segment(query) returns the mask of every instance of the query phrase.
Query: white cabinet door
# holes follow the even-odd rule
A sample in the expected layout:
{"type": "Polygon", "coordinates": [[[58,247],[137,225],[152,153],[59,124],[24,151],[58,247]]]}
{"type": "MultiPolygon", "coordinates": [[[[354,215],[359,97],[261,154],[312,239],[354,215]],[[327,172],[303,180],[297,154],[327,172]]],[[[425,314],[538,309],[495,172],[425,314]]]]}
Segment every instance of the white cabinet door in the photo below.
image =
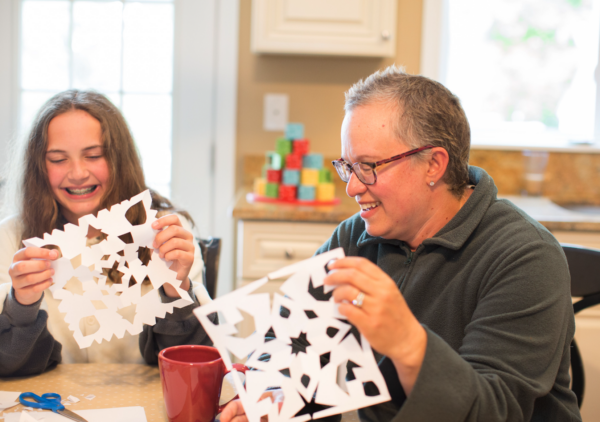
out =
{"type": "MultiPolygon", "coordinates": [[[[585,386],[583,402],[581,410],[583,420],[591,422],[600,422],[600,401],[596,398],[600,397],[600,305],[589,309],[582,311],[576,315],[575,319],[576,323],[576,329],[575,338],[581,353],[585,372],[585,386]]],[[[552,233],[559,242],[580,245],[586,247],[600,249],[600,233],[590,232],[557,231],[552,233]]]]}
{"type": "Polygon", "coordinates": [[[577,313],[576,319],[576,331],[575,338],[582,357],[585,375],[585,386],[583,402],[581,410],[583,420],[587,422],[600,422],[600,402],[597,397],[600,397],[600,305],[577,313]]]}
{"type": "MultiPolygon", "coordinates": [[[[237,273],[238,273],[237,286],[239,288],[259,279],[276,270],[299,261],[310,258],[323,243],[331,236],[337,225],[331,224],[258,221],[247,221],[239,220],[238,226],[237,273]]],[[[285,280],[271,280],[253,293],[269,293],[272,302],[274,293],[284,294],[279,289],[285,280]]],[[[254,320],[243,314],[244,320],[237,325],[238,336],[245,338],[254,331],[254,320]]]]}
{"type": "Polygon", "coordinates": [[[296,262],[310,258],[323,243],[330,237],[337,225],[332,224],[251,221],[238,221],[238,251],[237,264],[238,278],[252,279],[256,280],[265,276],[269,273],[296,262]]]}
{"type": "Polygon", "coordinates": [[[396,52],[396,32],[397,0],[252,0],[252,11],[251,47],[253,52],[262,53],[329,55],[383,57],[394,57],[396,52]]]}

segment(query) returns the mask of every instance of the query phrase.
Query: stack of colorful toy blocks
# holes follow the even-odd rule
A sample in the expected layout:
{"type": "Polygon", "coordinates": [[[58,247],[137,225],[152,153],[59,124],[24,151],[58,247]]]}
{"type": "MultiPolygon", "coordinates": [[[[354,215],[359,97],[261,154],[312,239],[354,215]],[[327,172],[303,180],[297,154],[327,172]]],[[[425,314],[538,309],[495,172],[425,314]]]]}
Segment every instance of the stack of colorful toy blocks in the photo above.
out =
{"type": "Polygon", "coordinates": [[[263,177],[255,180],[254,187],[254,193],[259,196],[279,199],[283,201],[312,201],[329,202],[334,200],[335,191],[331,171],[323,167],[323,158],[321,154],[309,153],[310,141],[304,138],[304,126],[299,123],[291,123],[286,126],[285,138],[281,138],[276,141],[276,151],[270,151],[266,153],[266,162],[263,168],[263,177]]]}

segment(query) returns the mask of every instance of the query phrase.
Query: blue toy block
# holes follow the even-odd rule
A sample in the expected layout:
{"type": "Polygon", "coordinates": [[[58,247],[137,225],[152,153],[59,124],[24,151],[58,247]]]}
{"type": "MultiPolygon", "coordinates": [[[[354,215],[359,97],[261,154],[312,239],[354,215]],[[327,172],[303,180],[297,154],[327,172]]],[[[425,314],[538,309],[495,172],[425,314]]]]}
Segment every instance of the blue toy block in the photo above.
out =
{"type": "Polygon", "coordinates": [[[323,158],[322,154],[308,154],[303,156],[303,168],[319,169],[323,168],[323,158]]]}
{"type": "Polygon", "coordinates": [[[298,170],[284,169],[283,174],[283,184],[288,185],[292,185],[296,186],[300,184],[300,171],[298,170]]]}
{"type": "Polygon", "coordinates": [[[297,196],[298,200],[310,201],[314,201],[315,199],[315,186],[300,185],[298,188],[298,192],[297,196]]]}
{"type": "Polygon", "coordinates": [[[286,127],[285,136],[287,139],[291,140],[300,139],[304,138],[304,125],[300,123],[288,123],[286,127]]]}

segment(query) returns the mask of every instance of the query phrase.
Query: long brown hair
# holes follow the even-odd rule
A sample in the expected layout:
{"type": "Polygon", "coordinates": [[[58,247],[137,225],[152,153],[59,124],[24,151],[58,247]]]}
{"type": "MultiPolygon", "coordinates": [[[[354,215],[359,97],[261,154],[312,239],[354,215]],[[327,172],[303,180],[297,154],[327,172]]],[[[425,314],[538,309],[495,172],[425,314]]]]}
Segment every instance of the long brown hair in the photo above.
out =
{"type": "MultiPolygon", "coordinates": [[[[48,127],[51,120],[57,116],[72,110],[83,110],[99,121],[101,126],[103,151],[110,173],[108,185],[100,204],[100,209],[108,208],[147,189],[138,152],[126,121],[118,109],[104,95],[91,91],[68,90],[55,95],[43,105],[36,117],[29,135],[25,143],[22,171],[17,182],[19,187],[18,191],[21,198],[19,211],[22,228],[22,239],[33,237],[40,237],[56,228],[62,229],[67,221],[60,211],[60,206],[54,197],[48,179],[45,156],[48,144],[48,127]]],[[[175,211],[192,221],[188,213],[174,208],[170,201],[152,190],[152,208],[161,211],[175,211]]],[[[128,220],[134,224],[141,224],[145,218],[142,207],[132,207],[127,214],[128,220]]]]}

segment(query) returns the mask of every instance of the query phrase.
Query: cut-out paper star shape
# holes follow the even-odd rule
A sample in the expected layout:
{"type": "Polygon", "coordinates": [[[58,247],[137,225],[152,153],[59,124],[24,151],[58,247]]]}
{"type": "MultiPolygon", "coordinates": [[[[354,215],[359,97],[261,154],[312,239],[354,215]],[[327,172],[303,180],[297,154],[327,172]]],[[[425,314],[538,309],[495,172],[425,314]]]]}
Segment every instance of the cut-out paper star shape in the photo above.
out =
{"type": "Polygon", "coordinates": [[[144,325],[156,325],[156,318],[164,318],[167,312],[172,313],[174,308],[181,308],[193,302],[187,291],[180,288],[181,282],[176,279],[176,272],[169,269],[172,263],[161,258],[156,250],[152,250],[151,259],[145,266],[139,258],[139,248],[151,248],[157,231],[150,227],[155,220],[157,211],[150,208],[152,200],[150,192],[146,190],[130,199],[98,212],[97,217],[91,214],[81,217],[78,225],[66,224],[63,231],[54,229],[51,234],[44,234],[43,239],[35,238],[24,240],[25,246],[42,247],[52,245],[60,249],[62,256],[51,263],[55,273],[53,277],[54,283],[49,289],[55,299],[61,301],[58,308],[61,313],[65,313],[65,320],[80,348],[87,348],[95,341],[99,343],[110,340],[114,336],[121,339],[126,331],[133,335],[141,333],[144,325]],[[141,201],[146,215],[145,223],[133,226],[126,217],[126,212],[141,201]],[[171,284],[180,295],[180,299],[170,303],[162,303],[158,290],[165,283],[171,284]],[[94,334],[84,335],[80,328],[80,320],[93,315],[101,326],[94,334]],[[107,234],[106,239],[92,246],[86,246],[87,234],[90,226],[107,234]],[[122,276],[122,283],[111,283],[103,273],[103,269],[111,269],[116,265],[116,269],[122,276]],[[83,294],[74,293],[63,288],[73,277],[80,283],[83,294]],[[134,304],[136,312],[132,322],[122,316],[119,311],[134,304]],[[142,296],[142,283],[147,276],[153,288],[142,296]],[[129,234],[134,243],[125,243],[120,237],[129,234]],[[72,259],[81,257],[81,265],[74,269],[72,259]]]}
{"type": "Polygon", "coordinates": [[[233,378],[249,422],[259,422],[262,416],[268,416],[270,422],[291,421],[297,422],[326,417],[391,400],[388,390],[367,339],[360,335],[360,341],[350,333],[351,326],[338,311],[330,294],[327,301],[315,299],[314,292],[331,293],[333,288],[322,283],[326,275],[325,264],[332,259],[344,257],[343,249],[339,248],[284,268],[194,310],[196,315],[219,351],[227,368],[233,371],[230,353],[240,359],[248,357],[246,365],[256,370],[247,372],[244,386],[237,376],[233,378]],[[271,301],[268,293],[252,294],[270,280],[289,277],[281,287],[285,297],[275,293],[271,301]],[[256,327],[255,332],[245,338],[238,337],[235,325],[243,320],[242,311],[252,316],[256,327]],[[282,407],[268,399],[261,400],[261,395],[267,390],[276,387],[283,389],[284,399],[282,407]],[[351,378],[343,385],[338,385],[337,371],[349,361],[353,362],[351,378]],[[219,324],[214,324],[208,316],[216,312],[220,313],[219,324]],[[367,392],[364,385],[375,386],[367,392]],[[307,408],[306,404],[314,404],[317,408],[307,408]],[[271,330],[276,338],[266,336],[271,330]],[[379,391],[375,396],[371,391],[379,391]]]}

